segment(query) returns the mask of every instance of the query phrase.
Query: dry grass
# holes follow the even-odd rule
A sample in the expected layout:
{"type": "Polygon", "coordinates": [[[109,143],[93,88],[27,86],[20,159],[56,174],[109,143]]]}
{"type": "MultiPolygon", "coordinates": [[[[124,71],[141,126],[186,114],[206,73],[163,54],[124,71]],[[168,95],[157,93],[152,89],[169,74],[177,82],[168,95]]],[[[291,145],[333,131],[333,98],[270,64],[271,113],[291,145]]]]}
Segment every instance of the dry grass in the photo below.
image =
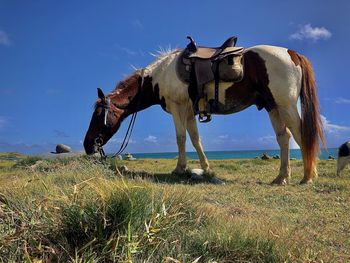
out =
{"type": "MultiPolygon", "coordinates": [[[[56,161],[40,161],[33,168],[34,158],[16,163],[0,163],[0,257],[3,262],[41,259],[45,261],[96,262],[178,262],[191,262],[199,258],[198,262],[289,262],[345,262],[350,260],[350,222],[349,218],[350,198],[350,178],[348,168],[339,179],[335,174],[335,161],[321,161],[318,166],[320,177],[313,185],[300,186],[298,183],[302,177],[302,162],[292,161],[292,180],[290,185],[282,187],[268,185],[278,173],[279,164],[278,160],[265,161],[257,160],[235,160],[211,161],[212,168],[220,179],[225,180],[226,185],[193,184],[184,176],[176,176],[169,174],[176,164],[176,160],[154,160],[150,159],[118,162],[117,166],[125,164],[133,173],[133,178],[117,175],[114,162],[102,164],[95,160],[82,158],[56,161]]],[[[199,167],[198,161],[188,161],[191,168],[199,167]]]]}

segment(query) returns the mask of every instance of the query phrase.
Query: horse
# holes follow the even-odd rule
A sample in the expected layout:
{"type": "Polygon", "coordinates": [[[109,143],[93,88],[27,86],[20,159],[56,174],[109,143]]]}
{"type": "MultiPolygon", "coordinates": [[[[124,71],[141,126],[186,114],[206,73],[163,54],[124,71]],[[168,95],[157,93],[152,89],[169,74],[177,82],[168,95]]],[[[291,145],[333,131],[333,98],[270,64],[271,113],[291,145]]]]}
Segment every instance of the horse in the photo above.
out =
{"type": "Polygon", "coordinates": [[[337,176],[340,176],[341,171],[349,164],[350,164],[350,141],[348,141],[344,143],[338,148],[337,171],[337,176]]]}
{"type": "MultiPolygon", "coordinates": [[[[304,56],[292,50],[282,47],[261,45],[245,48],[243,55],[244,76],[240,82],[220,82],[219,101],[225,105],[225,110],[215,114],[232,114],[243,110],[252,105],[256,105],[258,110],[265,109],[268,113],[280,150],[280,168],[277,176],[271,183],[281,185],[288,184],[291,177],[289,141],[292,135],[300,147],[304,166],[304,175],[300,183],[311,183],[317,176],[317,158],[319,151],[320,141],[325,142],[323,132],[314,74],[310,61],[304,56]],[[297,103],[299,97],[301,104],[301,117],[298,112],[297,103]]],[[[210,171],[209,161],[204,153],[195,118],[194,102],[187,83],[180,79],[177,73],[176,66],[183,50],[177,49],[161,53],[154,62],[142,69],[138,69],[119,83],[113,91],[106,95],[99,89],[97,99],[91,121],[84,140],[84,146],[86,154],[93,154],[117,132],[121,124],[129,115],[157,104],[161,106],[163,110],[172,115],[175,127],[178,150],[178,159],[174,173],[181,174],[186,170],[185,144],[187,131],[198,155],[201,167],[205,171],[210,171]]],[[[204,85],[209,97],[214,97],[214,80],[204,85]]]]}

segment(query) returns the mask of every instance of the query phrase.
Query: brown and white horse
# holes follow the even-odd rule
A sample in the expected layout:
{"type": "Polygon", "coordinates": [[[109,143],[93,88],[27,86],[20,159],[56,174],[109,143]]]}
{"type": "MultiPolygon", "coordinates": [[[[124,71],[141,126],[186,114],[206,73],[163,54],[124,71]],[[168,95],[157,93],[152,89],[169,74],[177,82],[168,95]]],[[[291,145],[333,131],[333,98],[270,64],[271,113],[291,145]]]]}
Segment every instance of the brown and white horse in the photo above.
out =
{"type": "MultiPolygon", "coordinates": [[[[244,79],[237,83],[220,83],[219,101],[225,105],[225,110],[216,114],[228,114],[240,111],[254,104],[260,109],[265,108],[269,115],[281,152],[281,161],[279,174],[272,183],[279,184],[287,184],[291,174],[289,158],[289,142],[292,135],[301,149],[304,165],[304,176],[301,183],[309,183],[317,176],[316,163],[320,140],[324,140],[314,77],[312,67],[307,58],[291,50],[280,47],[261,45],[246,49],[244,56],[244,79]],[[301,102],[301,118],[297,109],[297,101],[299,97],[301,102]]],[[[97,139],[102,144],[106,143],[118,130],[123,120],[131,114],[156,104],[160,104],[165,111],[172,114],[175,126],[178,149],[178,162],[174,171],[179,174],[186,170],[185,144],[187,131],[198,154],[201,166],[205,171],[209,171],[209,163],[204,153],[198,131],[193,108],[193,103],[189,94],[188,85],[180,80],[177,74],[176,67],[177,61],[181,54],[181,50],[175,50],[164,54],[160,55],[154,63],[141,70],[137,70],[131,75],[117,85],[116,89],[106,96],[100,90],[93,115],[84,142],[84,147],[87,154],[94,154],[97,149],[97,139]]],[[[209,99],[214,97],[214,83],[209,83],[205,86],[209,99]]]]}

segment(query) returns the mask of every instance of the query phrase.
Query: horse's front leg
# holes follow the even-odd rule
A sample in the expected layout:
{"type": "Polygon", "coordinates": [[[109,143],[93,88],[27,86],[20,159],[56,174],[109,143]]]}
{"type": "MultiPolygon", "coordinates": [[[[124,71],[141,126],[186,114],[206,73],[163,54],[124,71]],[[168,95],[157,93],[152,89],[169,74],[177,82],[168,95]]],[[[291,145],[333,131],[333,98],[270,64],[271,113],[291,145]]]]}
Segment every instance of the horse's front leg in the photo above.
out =
{"type": "Polygon", "coordinates": [[[176,131],[176,137],[178,148],[178,160],[177,165],[173,173],[180,174],[185,172],[187,164],[185,147],[186,141],[186,127],[187,123],[186,112],[186,107],[181,107],[176,105],[170,108],[172,108],[172,114],[175,127],[176,131]]]}
{"type": "Polygon", "coordinates": [[[192,110],[188,113],[187,124],[187,130],[190,136],[192,144],[196,150],[199,157],[200,163],[203,170],[207,172],[209,171],[209,163],[207,158],[204,153],[200,137],[198,131],[196,120],[192,110]]]}

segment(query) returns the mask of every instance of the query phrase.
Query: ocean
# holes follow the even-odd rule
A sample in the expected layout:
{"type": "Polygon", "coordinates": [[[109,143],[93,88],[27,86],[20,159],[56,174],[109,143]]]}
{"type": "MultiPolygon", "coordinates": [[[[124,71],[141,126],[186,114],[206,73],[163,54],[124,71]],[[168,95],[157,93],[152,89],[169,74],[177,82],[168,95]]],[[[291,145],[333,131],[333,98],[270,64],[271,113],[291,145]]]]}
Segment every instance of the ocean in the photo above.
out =
{"type": "MultiPolygon", "coordinates": [[[[206,155],[209,160],[235,159],[251,159],[257,157],[261,157],[263,153],[267,153],[270,156],[280,155],[280,150],[246,150],[244,151],[205,151],[206,155]]],[[[163,153],[132,153],[133,157],[138,159],[142,158],[163,159],[173,159],[178,156],[178,152],[165,152],[163,153]]],[[[326,151],[323,148],[319,156],[319,159],[324,160],[328,159],[329,155],[334,156],[332,157],[337,158],[337,148],[331,148],[326,151]]],[[[298,149],[290,149],[290,158],[301,159],[301,151],[298,149]]],[[[198,156],[196,152],[187,152],[186,155],[189,159],[193,160],[197,160],[198,156]]]]}

